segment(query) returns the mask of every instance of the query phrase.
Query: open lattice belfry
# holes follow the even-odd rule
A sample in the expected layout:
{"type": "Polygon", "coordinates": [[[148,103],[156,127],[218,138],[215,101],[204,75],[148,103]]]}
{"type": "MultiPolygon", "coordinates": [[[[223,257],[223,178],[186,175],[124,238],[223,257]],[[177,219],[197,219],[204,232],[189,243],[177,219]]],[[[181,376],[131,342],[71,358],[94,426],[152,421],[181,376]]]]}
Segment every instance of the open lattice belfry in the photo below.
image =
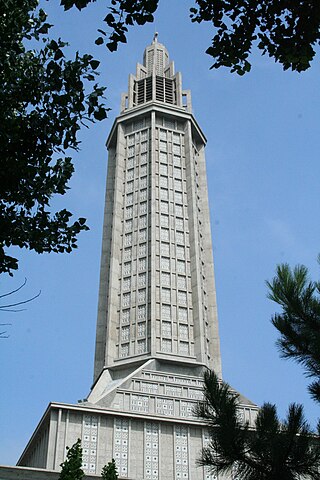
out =
{"type": "MultiPolygon", "coordinates": [[[[114,457],[121,477],[136,480],[196,480],[218,478],[196,464],[200,450],[210,440],[206,428],[193,414],[194,406],[202,397],[202,375],[205,368],[214,369],[221,377],[221,366],[205,161],[205,138],[192,113],[190,92],[182,89],[181,73],[175,73],[166,48],[158,41],[156,35],[151,45],[145,49],[143,64],[138,64],[136,74],[129,77],[128,93],[122,96],[121,114],[116,118],[107,141],[109,155],[105,208],[95,360],[94,384],[86,401],[76,405],[51,403],[19,461],[20,466],[59,470],[68,446],[81,438],[83,450],[83,468],[88,475],[99,475],[103,466],[114,457]]],[[[238,415],[251,422],[258,408],[243,396],[238,415]]]]}

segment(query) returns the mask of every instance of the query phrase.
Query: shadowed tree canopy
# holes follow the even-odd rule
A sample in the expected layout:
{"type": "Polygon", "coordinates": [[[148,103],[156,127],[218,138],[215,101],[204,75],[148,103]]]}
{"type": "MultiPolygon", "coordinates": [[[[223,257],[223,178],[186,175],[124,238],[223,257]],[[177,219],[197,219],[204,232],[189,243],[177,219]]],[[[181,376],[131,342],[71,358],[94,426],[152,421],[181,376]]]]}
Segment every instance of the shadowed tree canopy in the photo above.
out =
{"type": "Polygon", "coordinates": [[[320,282],[311,281],[309,278],[308,270],[304,265],[299,265],[291,269],[288,264],[284,264],[277,267],[276,275],[271,282],[266,282],[269,289],[268,297],[281,306],[283,312],[274,314],[272,318],[272,323],[276,327],[280,334],[277,345],[283,358],[290,358],[303,365],[306,375],[314,380],[308,387],[310,393],[313,399],[320,402],[320,282]]]}
{"type": "MultiPolygon", "coordinates": [[[[213,30],[212,42],[206,51],[213,59],[212,69],[224,66],[241,75],[249,71],[251,67],[249,56],[253,47],[261,50],[262,54],[267,54],[276,61],[282,64],[284,69],[290,69],[300,72],[308,69],[315,55],[315,47],[320,43],[320,8],[318,0],[279,0],[275,1],[265,0],[195,0],[194,6],[190,8],[186,4],[184,8],[189,8],[191,21],[196,23],[210,22],[213,30]]],[[[111,51],[116,50],[119,43],[125,43],[128,27],[135,24],[141,25],[154,20],[153,15],[157,9],[160,0],[111,0],[107,6],[106,15],[103,20],[110,34],[103,29],[98,30],[100,35],[96,41],[97,45],[105,43],[111,51]]],[[[60,0],[66,10],[76,6],[80,10],[84,8],[90,3],[102,0],[60,0]]]]}
{"type": "Polygon", "coordinates": [[[81,442],[79,438],[76,443],[71,447],[67,447],[67,453],[66,460],[60,465],[62,468],[59,476],[59,480],[81,480],[84,476],[84,472],[82,469],[82,451],[81,442]]]}
{"type": "Polygon", "coordinates": [[[101,474],[102,480],[118,480],[118,476],[116,464],[114,459],[111,459],[113,460],[103,467],[101,474]]]}
{"type": "Polygon", "coordinates": [[[204,402],[199,402],[196,412],[197,416],[207,424],[210,436],[210,442],[207,447],[203,448],[198,464],[209,467],[212,473],[232,473],[233,478],[241,480],[296,480],[300,478],[316,480],[320,480],[320,449],[319,438],[312,433],[304,417],[302,405],[293,404],[289,406],[287,417],[283,422],[279,420],[275,405],[265,403],[259,411],[253,425],[240,421],[238,413],[238,395],[230,389],[229,385],[220,381],[214,373],[207,371],[204,376],[204,402]]]}
{"type": "Polygon", "coordinates": [[[0,273],[6,272],[10,274],[18,268],[18,260],[8,254],[7,250],[11,245],[26,248],[39,252],[69,252],[76,247],[78,232],[88,229],[84,217],[72,222],[70,212],[65,209],[53,212],[50,203],[53,196],[66,194],[68,182],[74,170],[72,159],[68,154],[70,149],[79,150],[77,135],[81,125],[106,118],[106,109],[102,101],[104,89],[98,86],[96,81],[98,62],[90,55],[81,56],[77,53],[74,60],[68,60],[65,55],[66,44],[61,39],[55,40],[48,38],[48,32],[51,25],[46,22],[46,14],[38,6],[37,0],[8,0],[0,3],[0,37],[1,41],[0,58],[0,211],[0,273]]]}

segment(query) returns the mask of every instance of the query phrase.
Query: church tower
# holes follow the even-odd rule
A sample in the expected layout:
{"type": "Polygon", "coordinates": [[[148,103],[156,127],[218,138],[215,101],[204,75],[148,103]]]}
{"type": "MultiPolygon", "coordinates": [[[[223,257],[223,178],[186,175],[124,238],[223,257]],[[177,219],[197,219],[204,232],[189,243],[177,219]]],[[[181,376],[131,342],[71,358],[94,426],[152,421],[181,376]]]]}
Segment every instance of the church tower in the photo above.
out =
{"type": "Polygon", "coordinates": [[[143,65],[138,64],[136,75],[130,75],[128,93],[123,95],[121,115],[116,119],[107,142],[109,156],[102,259],[95,361],[95,380],[99,377],[104,368],[129,365],[153,358],[169,362],[178,367],[182,364],[198,367],[202,365],[213,369],[221,376],[221,367],[208,200],[204,151],[205,137],[192,115],[190,91],[183,91],[180,73],[175,74],[173,62],[169,62],[168,51],[156,38],[145,51],[143,65]]]}
{"type": "MultiPolygon", "coordinates": [[[[86,400],[76,405],[51,402],[17,465],[58,471],[66,453],[66,447],[81,439],[83,450],[83,468],[88,476],[99,475],[103,466],[114,457],[120,477],[135,480],[212,480],[218,478],[195,464],[201,449],[210,441],[206,426],[194,416],[194,406],[202,398],[203,372],[209,368],[221,376],[221,365],[205,160],[205,138],[192,113],[190,92],[182,89],[181,74],[175,72],[167,50],[158,40],[156,34],[151,45],[144,50],[143,64],[137,64],[136,74],[129,76],[128,93],[123,95],[120,115],[116,118],[107,141],[108,161],[95,358],[94,383],[86,400]]],[[[256,414],[257,407],[241,395],[238,415],[251,424],[256,414]]]]}

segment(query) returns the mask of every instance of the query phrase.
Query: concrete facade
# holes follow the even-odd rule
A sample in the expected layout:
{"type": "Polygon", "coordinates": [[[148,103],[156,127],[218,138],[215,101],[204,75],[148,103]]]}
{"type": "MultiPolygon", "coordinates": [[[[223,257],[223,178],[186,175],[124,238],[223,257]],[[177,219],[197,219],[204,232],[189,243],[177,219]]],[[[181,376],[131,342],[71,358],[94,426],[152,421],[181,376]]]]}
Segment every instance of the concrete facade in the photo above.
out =
{"type": "MultiPolygon", "coordinates": [[[[99,475],[103,466],[114,457],[121,478],[136,480],[213,480],[219,477],[196,464],[200,451],[210,441],[206,427],[194,415],[194,406],[202,399],[203,371],[212,368],[221,378],[221,364],[205,160],[205,138],[192,113],[190,92],[182,89],[181,73],[175,73],[166,48],[155,37],[151,45],[145,49],[143,65],[138,64],[136,74],[129,76],[128,93],[122,96],[122,111],[115,121],[107,141],[108,161],[95,358],[94,384],[86,400],[77,405],[50,404],[19,461],[19,466],[56,472],[65,458],[66,448],[81,438],[83,450],[83,468],[88,475],[99,475]]],[[[240,396],[239,415],[251,425],[257,412],[257,406],[240,396]]]]}

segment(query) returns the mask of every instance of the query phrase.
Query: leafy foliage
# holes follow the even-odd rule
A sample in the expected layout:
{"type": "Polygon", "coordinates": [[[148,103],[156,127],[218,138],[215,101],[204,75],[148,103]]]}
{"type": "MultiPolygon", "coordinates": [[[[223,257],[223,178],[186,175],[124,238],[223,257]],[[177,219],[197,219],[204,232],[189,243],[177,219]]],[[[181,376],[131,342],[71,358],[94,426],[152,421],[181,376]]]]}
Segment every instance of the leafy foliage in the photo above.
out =
{"type": "Polygon", "coordinates": [[[191,8],[191,17],[193,22],[210,21],[216,32],[212,40],[212,45],[207,49],[207,53],[214,58],[213,68],[224,66],[231,68],[231,72],[235,72],[241,75],[249,71],[251,67],[248,58],[253,45],[282,64],[285,70],[290,68],[299,72],[308,69],[315,54],[314,46],[319,44],[320,36],[320,9],[318,0],[302,1],[296,1],[278,0],[274,2],[267,0],[236,0],[231,2],[227,0],[196,0],[197,8],[191,8]]]}
{"type": "Polygon", "coordinates": [[[292,271],[288,264],[284,264],[277,267],[276,275],[271,282],[267,282],[269,293],[268,297],[280,305],[283,311],[280,314],[276,313],[272,318],[272,323],[280,333],[280,337],[277,342],[278,347],[283,358],[291,358],[304,366],[307,377],[312,377],[316,379],[308,387],[310,393],[314,400],[320,402],[320,287],[320,283],[316,282],[310,281],[308,277],[308,269],[302,265],[297,265],[292,271]]]}
{"type": "Polygon", "coordinates": [[[204,401],[197,404],[196,415],[207,423],[210,435],[210,442],[208,446],[202,449],[201,457],[198,461],[199,465],[210,466],[212,473],[227,473],[233,472],[234,477],[240,480],[295,480],[301,477],[316,480],[320,479],[319,467],[320,463],[320,450],[319,439],[311,431],[304,417],[302,405],[293,404],[289,406],[287,417],[284,422],[280,422],[274,405],[266,403],[262,406],[253,425],[240,421],[238,413],[238,395],[232,391],[227,383],[219,381],[215,373],[207,371],[204,376],[204,401]]]}
{"type": "Polygon", "coordinates": [[[59,480],[81,480],[84,475],[82,468],[82,453],[81,442],[79,438],[77,441],[71,448],[67,447],[67,456],[65,461],[60,465],[62,468],[60,473],[59,480]]]}
{"type": "MultiPolygon", "coordinates": [[[[240,75],[250,71],[251,65],[248,59],[253,46],[282,64],[284,69],[290,69],[300,72],[308,69],[315,55],[315,46],[320,44],[320,10],[318,0],[298,1],[279,0],[275,1],[265,0],[195,0],[195,6],[190,9],[191,22],[210,22],[215,33],[211,45],[206,51],[214,60],[212,68],[226,67],[240,75]]],[[[119,43],[125,43],[127,30],[129,25],[143,25],[154,20],[153,16],[159,4],[159,0],[111,0],[108,13],[104,19],[105,24],[112,30],[109,36],[105,30],[98,30],[101,35],[96,40],[97,45],[106,42],[107,47],[112,51],[116,50],[119,43]]],[[[95,0],[60,0],[66,10],[74,6],[81,10],[95,0]]]]}
{"type": "Polygon", "coordinates": [[[103,467],[101,474],[102,480],[118,480],[118,476],[116,464],[114,459],[111,459],[113,460],[103,467]]]}
{"type": "MultiPolygon", "coordinates": [[[[107,38],[106,45],[110,51],[116,51],[119,43],[126,43],[126,35],[129,25],[143,25],[154,20],[153,14],[156,10],[158,6],[159,0],[111,0],[110,5],[108,8],[109,12],[103,20],[106,24],[106,26],[112,29],[111,35],[107,35],[106,31],[98,28],[98,32],[102,35],[97,38],[95,43],[98,45],[103,44],[107,38]]],[[[61,4],[67,10],[74,6],[80,10],[86,7],[87,5],[96,0],[61,0],[61,4]]]]}
{"type": "Polygon", "coordinates": [[[0,273],[9,273],[18,268],[18,260],[6,253],[6,248],[13,246],[28,248],[38,252],[69,252],[77,246],[77,233],[88,228],[83,217],[70,224],[72,214],[66,209],[52,213],[50,207],[50,201],[55,194],[64,195],[68,188],[68,182],[74,170],[71,157],[66,154],[67,149],[79,150],[77,135],[81,125],[105,118],[107,109],[101,101],[105,89],[95,83],[87,94],[85,85],[96,81],[98,63],[90,54],[81,56],[77,53],[73,61],[65,59],[65,44],[61,39],[54,40],[47,37],[51,25],[46,20],[46,15],[42,9],[37,10],[37,0],[8,0],[0,3],[0,36],[1,40],[0,59],[0,122],[1,126],[0,137],[0,273]],[[36,51],[35,47],[43,47],[36,51]]]}

